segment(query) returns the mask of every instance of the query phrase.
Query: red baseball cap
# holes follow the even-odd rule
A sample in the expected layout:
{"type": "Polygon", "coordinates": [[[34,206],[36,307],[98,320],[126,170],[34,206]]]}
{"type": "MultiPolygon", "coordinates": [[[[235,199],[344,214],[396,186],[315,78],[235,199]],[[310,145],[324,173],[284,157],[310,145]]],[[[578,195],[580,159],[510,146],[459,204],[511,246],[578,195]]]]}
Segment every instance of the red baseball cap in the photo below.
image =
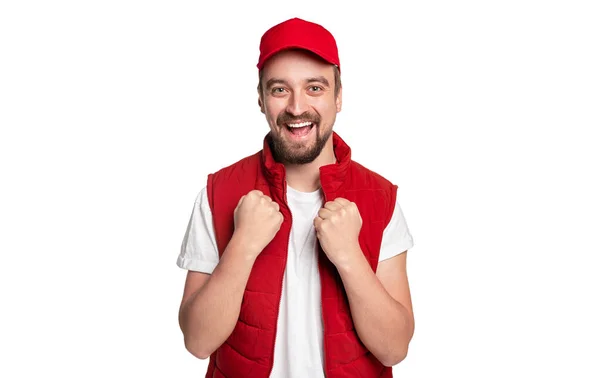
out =
{"type": "Polygon", "coordinates": [[[326,61],[340,67],[337,45],[335,39],[331,33],[321,25],[297,18],[292,18],[276,25],[272,27],[263,34],[260,43],[260,54],[257,66],[260,71],[268,58],[279,52],[286,49],[297,48],[307,50],[316,54],[326,61]]]}

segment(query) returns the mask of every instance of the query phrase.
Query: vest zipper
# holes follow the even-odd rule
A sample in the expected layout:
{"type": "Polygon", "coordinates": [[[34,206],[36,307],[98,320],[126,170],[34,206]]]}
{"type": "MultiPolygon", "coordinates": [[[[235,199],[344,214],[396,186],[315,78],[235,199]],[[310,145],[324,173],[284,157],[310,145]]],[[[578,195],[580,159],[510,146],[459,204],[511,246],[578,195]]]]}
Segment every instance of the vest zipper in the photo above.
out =
{"type": "MultiPolygon", "coordinates": [[[[281,301],[282,294],[283,290],[284,280],[287,269],[287,262],[289,249],[289,245],[291,241],[291,236],[292,224],[293,220],[292,213],[289,207],[287,200],[287,182],[284,181],[284,186],[283,193],[284,203],[286,207],[290,217],[290,227],[288,235],[288,243],[286,247],[284,262],[284,273],[281,280],[281,287],[278,304],[277,311],[277,317],[275,323],[275,328],[273,346],[275,352],[276,347],[278,326],[278,321],[280,313],[281,301]]],[[[273,369],[274,363],[274,352],[273,354],[273,362],[269,371],[268,377],[270,377],[273,369]]]]}
{"type": "MultiPolygon", "coordinates": [[[[289,249],[289,245],[291,241],[291,232],[293,224],[293,217],[287,201],[287,182],[284,181],[284,188],[283,195],[285,204],[290,217],[290,229],[288,235],[288,244],[286,247],[284,270],[284,274],[281,281],[281,290],[279,296],[279,300],[277,312],[277,317],[275,327],[273,347],[276,348],[277,336],[277,326],[281,304],[281,300],[283,289],[284,278],[287,270],[287,261],[289,249]]],[[[320,302],[321,312],[321,317],[323,328],[323,373],[325,378],[327,377],[327,361],[326,352],[325,323],[323,305],[323,286],[321,280],[321,296],[320,302]]],[[[321,274],[319,266],[320,252],[317,257],[318,263],[319,279],[321,279],[321,274]]],[[[327,200],[327,196],[323,190],[324,200],[322,206],[323,208],[327,200]]],[[[271,375],[274,363],[274,360],[269,371],[269,377],[271,375]]],[[[321,248],[319,244],[319,252],[321,248]]],[[[319,243],[317,239],[316,243],[319,243]]]]}

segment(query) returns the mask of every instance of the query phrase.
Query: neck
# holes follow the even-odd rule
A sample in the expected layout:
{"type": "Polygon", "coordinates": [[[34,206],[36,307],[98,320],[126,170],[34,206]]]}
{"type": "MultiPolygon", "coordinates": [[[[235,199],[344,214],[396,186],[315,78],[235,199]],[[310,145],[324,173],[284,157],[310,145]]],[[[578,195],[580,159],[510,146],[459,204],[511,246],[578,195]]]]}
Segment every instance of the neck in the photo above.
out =
{"type": "Polygon", "coordinates": [[[306,164],[301,164],[297,165],[293,164],[286,164],[286,180],[288,185],[297,190],[303,192],[312,192],[317,190],[321,187],[320,180],[320,174],[319,167],[336,163],[336,159],[334,151],[332,138],[330,138],[318,157],[313,162],[306,164]]]}

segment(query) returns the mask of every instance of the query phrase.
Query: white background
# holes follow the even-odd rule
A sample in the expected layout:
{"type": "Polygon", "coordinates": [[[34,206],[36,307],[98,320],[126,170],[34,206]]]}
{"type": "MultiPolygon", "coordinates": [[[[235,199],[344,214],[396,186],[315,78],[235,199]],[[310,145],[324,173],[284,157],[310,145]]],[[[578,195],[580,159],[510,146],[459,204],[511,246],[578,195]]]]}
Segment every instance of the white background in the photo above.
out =
{"type": "Polygon", "coordinates": [[[417,327],[407,359],[393,369],[398,377],[600,377],[600,264],[600,137],[600,13],[596,1],[424,1],[390,4],[374,1],[349,6],[346,2],[215,2],[211,5],[193,1],[13,1],[0,4],[0,256],[0,377],[201,377],[207,364],[186,352],[176,318],[186,272],[174,265],[195,198],[210,173],[260,149],[267,126],[256,102],[258,43],[264,30],[294,15],[324,25],[338,38],[345,100],[335,130],[351,145],[354,159],[399,184],[399,198],[415,242],[407,260],[417,327]]]}

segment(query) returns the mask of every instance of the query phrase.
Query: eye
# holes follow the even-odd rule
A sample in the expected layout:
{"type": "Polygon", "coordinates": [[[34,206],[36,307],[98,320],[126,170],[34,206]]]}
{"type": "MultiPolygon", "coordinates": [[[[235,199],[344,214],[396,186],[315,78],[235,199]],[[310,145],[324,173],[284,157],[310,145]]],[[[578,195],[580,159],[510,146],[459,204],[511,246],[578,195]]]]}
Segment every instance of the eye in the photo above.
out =
{"type": "Polygon", "coordinates": [[[321,91],[322,89],[321,87],[317,86],[313,86],[309,87],[309,90],[315,92],[321,91]]]}
{"type": "Polygon", "coordinates": [[[284,88],[280,87],[276,87],[271,90],[272,93],[282,93],[284,92],[284,88]]]}

